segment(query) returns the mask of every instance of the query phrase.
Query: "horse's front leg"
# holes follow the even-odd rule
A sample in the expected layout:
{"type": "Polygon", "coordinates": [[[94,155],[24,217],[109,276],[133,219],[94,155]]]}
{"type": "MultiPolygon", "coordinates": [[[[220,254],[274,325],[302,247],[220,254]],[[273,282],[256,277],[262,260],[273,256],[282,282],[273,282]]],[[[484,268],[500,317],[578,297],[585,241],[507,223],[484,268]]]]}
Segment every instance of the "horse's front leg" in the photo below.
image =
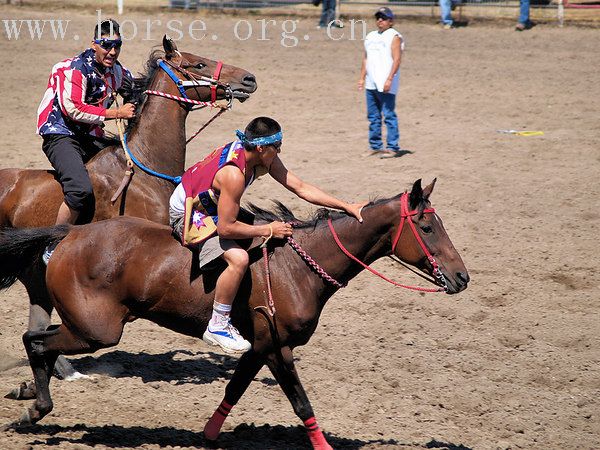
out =
{"type": "Polygon", "coordinates": [[[267,365],[271,371],[292,405],[296,414],[303,422],[305,426],[312,445],[315,450],[333,450],[326,440],[318,424],[309,400],[300,381],[294,365],[292,350],[288,347],[283,347],[279,354],[275,353],[268,356],[267,361],[267,365]]]}
{"type": "Polygon", "coordinates": [[[233,375],[225,390],[225,397],[205,426],[204,433],[205,438],[209,440],[216,440],[220,432],[222,426],[229,413],[242,396],[256,375],[265,363],[264,357],[250,350],[241,357],[233,375]]]}

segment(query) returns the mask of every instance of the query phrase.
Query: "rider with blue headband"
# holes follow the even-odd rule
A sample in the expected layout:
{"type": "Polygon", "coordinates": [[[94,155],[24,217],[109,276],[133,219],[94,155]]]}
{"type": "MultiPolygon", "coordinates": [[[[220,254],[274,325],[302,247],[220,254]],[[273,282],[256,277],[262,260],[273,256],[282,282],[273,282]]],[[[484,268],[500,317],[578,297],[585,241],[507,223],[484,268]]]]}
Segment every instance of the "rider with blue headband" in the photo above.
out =
{"type": "Polygon", "coordinates": [[[228,265],[216,280],[212,317],[203,336],[204,342],[219,346],[227,353],[242,353],[250,350],[251,344],[241,336],[230,320],[231,306],[250,262],[247,252],[238,245],[235,240],[259,237],[285,238],[292,235],[292,228],[290,224],[277,221],[262,225],[251,225],[238,220],[241,199],[247,187],[257,178],[267,173],[279,183],[302,199],[316,205],[342,210],[362,222],[360,210],[367,202],[351,204],[333,197],[315,186],[305,182],[286,168],[279,156],[283,138],[280,125],[273,119],[259,116],[250,122],[244,132],[236,131],[237,140],[220,147],[186,171],[170,199],[170,223],[183,245],[198,249],[200,269],[221,257],[228,265]]]}

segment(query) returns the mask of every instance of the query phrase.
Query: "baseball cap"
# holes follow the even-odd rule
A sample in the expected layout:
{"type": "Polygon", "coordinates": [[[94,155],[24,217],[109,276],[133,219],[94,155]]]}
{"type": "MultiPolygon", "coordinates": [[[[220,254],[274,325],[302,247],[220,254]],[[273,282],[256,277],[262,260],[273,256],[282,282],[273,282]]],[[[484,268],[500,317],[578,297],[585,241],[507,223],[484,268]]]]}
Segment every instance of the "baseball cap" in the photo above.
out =
{"type": "Polygon", "coordinates": [[[394,15],[390,8],[386,7],[380,7],[375,14],[375,17],[379,18],[380,17],[387,19],[394,19],[394,15]]]}

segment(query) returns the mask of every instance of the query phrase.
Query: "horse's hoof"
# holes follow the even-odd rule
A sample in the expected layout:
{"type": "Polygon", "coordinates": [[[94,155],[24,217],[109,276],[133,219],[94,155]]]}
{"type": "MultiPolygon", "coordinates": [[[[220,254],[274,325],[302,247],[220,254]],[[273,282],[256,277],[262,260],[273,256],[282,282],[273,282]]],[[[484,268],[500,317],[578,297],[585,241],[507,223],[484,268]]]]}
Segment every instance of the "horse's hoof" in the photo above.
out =
{"type": "Polygon", "coordinates": [[[25,383],[27,382],[22,382],[19,387],[12,390],[7,394],[6,393],[5,398],[16,400],[28,400],[36,398],[36,388],[34,382],[25,383]]]}
{"type": "Polygon", "coordinates": [[[20,388],[15,388],[7,393],[4,397],[5,398],[9,399],[18,400],[19,398],[19,396],[20,388]]]}
{"type": "Polygon", "coordinates": [[[32,417],[30,409],[25,409],[18,423],[18,424],[22,426],[27,426],[32,425],[36,422],[32,419],[32,417]]]}
{"type": "Polygon", "coordinates": [[[19,423],[18,420],[17,422],[13,422],[5,424],[0,425],[0,432],[4,432],[10,430],[8,429],[13,429],[17,427],[19,423]]]}

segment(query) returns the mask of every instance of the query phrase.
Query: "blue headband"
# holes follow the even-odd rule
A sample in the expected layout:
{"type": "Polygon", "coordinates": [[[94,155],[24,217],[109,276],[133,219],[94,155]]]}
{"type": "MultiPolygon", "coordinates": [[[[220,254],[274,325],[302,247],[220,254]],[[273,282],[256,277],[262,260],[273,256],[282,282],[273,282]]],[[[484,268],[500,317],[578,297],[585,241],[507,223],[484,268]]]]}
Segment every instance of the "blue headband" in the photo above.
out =
{"type": "Polygon", "coordinates": [[[258,137],[251,140],[248,140],[245,134],[240,130],[236,130],[236,135],[239,140],[243,143],[247,143],[253,145],[260,146],[273,144],[282,141],[282,132],[280,131],[272,135],[263,137],[258,137]]]}

